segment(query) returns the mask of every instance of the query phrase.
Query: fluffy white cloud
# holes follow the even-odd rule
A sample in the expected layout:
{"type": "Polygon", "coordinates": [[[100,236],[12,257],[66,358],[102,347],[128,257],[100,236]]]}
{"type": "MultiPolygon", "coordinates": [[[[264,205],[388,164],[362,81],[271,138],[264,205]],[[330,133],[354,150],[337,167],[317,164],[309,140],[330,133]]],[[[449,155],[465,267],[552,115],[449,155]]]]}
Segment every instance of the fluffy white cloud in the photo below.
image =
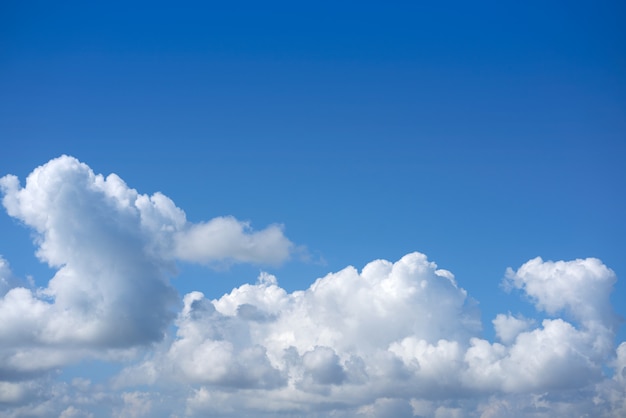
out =
{"type": "Polygon", "coordinates": [[[48,370],[81,358],[89,352],[105,349],[122,349],[160,340],[173,317],[172,308],[179,300],[168,279],[175,269],[175,258],[205,262],[239,262],[278,263],[288,258],[291,244],[276,225],[255,233],[247,224],[231,218],[217,218],[206,223],[194,224],[187,222],[183,211],[163,194],[143,195],[128,186],[115,173],[105,177],[95,173],[85,164],[71,157],[63,156],[35,169],[28,177],[22,188],[16,176],[8,175],[0,179],[0,187],[4,195],[2,202],[8,213],[36,231],[37,257],[58,270],[46,288],[35,290],[11,286],[7,262],[0,258],[0,337],[3,343],[0,353],[0,368],[6,373],[26,373],[48,370]],[[216,243],[222,241],[229,244],[219,248],[216,243]]]}
{"type": "Polygon", "coordinates": [[[505,345],[474,338],[464,357],[469,366],[464,376],[476,387],[513,393],[523,393],[565,389],[585,386],[601,379],[603,366],[611,356],[616,322],[609,298],[615,278],[614,273],[598,260],[593,258],[553,262],[535,258],[522,265],[517,271],[507,270],[506,283],[525,292],[534,302],[536,307],[553,315],[563,313],[575,320],[572,324],[561,318],[545,319],[539,327],[532,329],[532,321],[500,314],[493,321],[496,333],[505,345]]]}
{"type": "MultiPolygon", "coordinates": [[[[412,253],[393,263],[378,259],[359,271],[351,267],[316,280],[308,289],[289,293],[279,286],[276,277],[262,272],[256,285],[246,284],[219,298],[211,301],[198,291],[186,294],[176,322],[176,337],[163,343],[141,363],[128,367],[115,379],[117,388],[141,386],[141,390],[124,391],[117,395],[113,412],[119,416],[155,415],[155,399],[160,399],[159,416],[269,416],[296,414],[303,416],[367,417],[416,416],[484,417],[567,416],[578,412],[596,416],[618,417],[623,412],[626,389],[626,343],[615,352],[606,349],[605,339],[610,338],[611,323],[603,324],[602,319],[612,320],[612,312],[598,318],[599,306],[587,309],[594,321],[581,317],[572,323],[560,318],[545,319],[538,327],[532,321],[499,314],[493,322],[502,344],[479,338],[480,324],[474,304],[449,273],[440,270],[422,254],[412,253]],[[614,367],[615,373],[611,379],[602,379],[603,367],[614,367]],[[178,391],[176,397],[163,404],[164,392],[178,391]],[[145,392],[151,386],[161,394],[145,392]]],[[[6,383],[6,394],[17,401],[27,397],[19,383],[6,383]]],[[[596,287],[597,277],[576,283],[579,288],[596,287]]],[[[77,413],[89,412],[88,405],[99,403],[93,400],[74,407],[77,413]]],[[[75,412],[56,398],[58,411],[75,412]]],[[[604,280],[612,280],[612,272],[606,268],[604,280]]],[[[570,309],[565,303],[560,310],[570,309]]]]}
{"type": "MultiPolygon", "coordinates": [[[[142,364],[126,370],[118,379],[118,383],[140,384],[169,381],[201,386],[190,399],[190,408],[200,415],[215,411],[216,405],[222,405],[222,411],[248,409],[252,415],[257,408],[269,414],[287,410],[308,410],[319,404],[345,404],[355,411],[362,403],[398,390],[407,393],[434,391],[431,387],[442,388],[456,385],[450,378],[451,369],[458,370],[463,350],[472,335],[480,331],[478,312],[464,290],[458,287],[450,273],[439,269],[422,254],[412,253],[395,263],[379,260],[370,263],[360,272],[351,267],[317,280],[307,290],[290,293],[279,287],[276,278],[264,272],[256,285],[244,285],[216,300],[208,300],[199,291],[185,295],[183,308],[177,320],[177,337],[171,345],[142,364]],[[421,348],[423,365],[416,373],[413,355],[421,348]],[[249,392],[262,393],[242,399],[233,388],[249,392]],[[263,404],[252,405],[250,398],[264,398],[263,404]],[[451,356],[460,361],[450,363],[451,356]],[[455,339],[446,343],[445,337],[455,339]]],[[[403,408],[410,408],[405,399],[403,408]]]]}
{"type": "Polygon", "coordinates": [[[552,314],[564,311],[579,321],[597,321],[609,326],[614,326],[616,319],[612,309],[609,297],[616,279],[614,272],[607,267],[599,260],[595,258],[579,259],[571,261],[544,261],[538,257],[527,262],[516,271],[509,268],[506,275],[507,283],[511,286],[524,291],[534,302],[537,308],[552,314]]]}
{"type": "Polygon", "coordinates": [[[472,344],[465,354],[465,361],[468,367],[464,375],[467,385],[486,390],[495,390],[514,393],[536,392],[550,390],[559,390],[590,383],[601,377],[602,354],[594,345],[596,336],[591,332],[579,331],[572,325],[560,319],[543,321],[542,327],[519,334],[514,344],[506,346],[496,343],[492,344],[482,339],[473,339],[472,344]]]}
{"type": "Polygon", "coordinates": [[[616,275],[598,259],[551,262],[535,258],[515,270],[507,269],[505,283],[520,291],[547,317],[540,321],[501,313],[491,320],[498,342],[481,338],[482,325],[476,304],[450,272],[439,268],[423,254],[411,253],[394,262],[376,259],[359,270],[351,266],[315,280],[307,289],[288,293],[274,276],[262,272],[256,284],[245,284],[214,300],[195,290],[180,300],[169,282],[176,259],[211,264],[239,262],[278,263],[288,258],[294,247],[277,225],[255,233],[248,224],[227,216],[192,225],[170,199],[161,194],[141,195],[113,174],[105,178],[72,157],[62,157],[34,170],[22,188],[14,175],[0,179],[6,211],[36,231],[37,257],[58,270],[45,289],[17,285],[6,261],[0,257],[0,417],[43,416],[82,417],[99,416],[137,417],[228,416],[389,417],[418,416],[547,417],[580,415],[618,417],[626,412],[626,342],[613,349],[617,321],[609,300],[616,275]],[[45,373],[86,357],[125,362],[126,366],[110,383],[96,385],[81,378],[65,384],[45,373]],[[137,347],[144,347],[142,360],[136,362],[137,347]]]}
{"type": "Polygon", "coordinates": [[[273,225],[261,231],[253,232],[249,223],[239,221],[232,217],[217,217],[208,222],[189,226],[184,230],[175,235],[175,254],[179,259],[196,262],[210,264],[216,261],[224,260],[228,261],[233,260],[241,262],[278,264],[288,258],[293,246],[290,241],[286,239],[280,226],[273,225]]]}
{"type": "Polygon", "coordinates": [[[160,258],[176,257],[181,259],[206,263],[225,262],[281,263],[289,257],[293,245],[283,234],[280,226],[272,225],[262,231],[253,231],[248,222],[242,222],[230,217],[218,217],[206,222],[195,224],[188,222],[183,211],[174,204],[171,199],[158,192],[150,196],[140,194],[130,187],[116,174],[111,174],[106,177],[95,173],[85,164],[70,156],[62,156],[37,168],[28,176],[25,187],[21,189],[18,178],[10,174],[0,179],[0,186],[4,194],[3,203],[9,214],[35,229],[39,234],[39,257],[54,266],[63,266],[76,255],[77,245],[97,241],[99,251],[112,251],[118,256],[130,246],[140,244],[143,252],[151,250],[160,258]]]}
{"type": "MultiPolygon", "coordinates": [[[[450,273],[440,270],[422,254],[412,253],[395,263],[377,259],[360,272],[350,267],[317,280],[307,290],[288,293],[279,286],[275,277],[262,273],[256,285],[246,284],[211,302],[197,291],[186,295],[183,309],[177,321],[177,337],[170,346],[141,365],[126,370],[119,378],[120,385],[127,379],[134,384],[170,380],[199,387],[188,399],[188,411],[191,415],[216,414],[273,414],[286,411],[343,410],[347,415],[384,416],[428,409],[427,416],[463,416],[468,405],[432,404],[433,400],[499,394],[491,403],[471,406],[474,410],[483,409],[485,416],[505,416],[521,409],[520,402],[529,402],[533,393],[564,392],[591,387],[602,379],[602,368],[610,358],[613,335],[611,325],[612,311],[593,305],[586,310],[593,320],[578,313],[576,324],[558,318],[545,320],[536,328],[533,321],[500,314],[492,321],[502,344],[479,339],[480,324],[475,306],[450,273]],[[503,402],[509,396],[518,396],[513,405],[503,402]],[[251,401],[260,397],[265,401],[260,404],[251,401]],[[137,379],[144,372],[145,380],[137,379]]],[[[580,276],[579,265],[589,263],[593,272],[603,272],[575,282],[579,293],[585,293],[586,286],[596,290],[598,282],[611,282],[614,277],[610,270],[592,259],[561,264],[574,267],[574,275],[580,276]]],[[[565,405],[552,401],[551,408],[567,409],[565,405]]],[[[597,296],[586,303],[603,303],[604,299],[597,296]]],[[[553,313],[570,309],[563,302],[553,313]]]]}

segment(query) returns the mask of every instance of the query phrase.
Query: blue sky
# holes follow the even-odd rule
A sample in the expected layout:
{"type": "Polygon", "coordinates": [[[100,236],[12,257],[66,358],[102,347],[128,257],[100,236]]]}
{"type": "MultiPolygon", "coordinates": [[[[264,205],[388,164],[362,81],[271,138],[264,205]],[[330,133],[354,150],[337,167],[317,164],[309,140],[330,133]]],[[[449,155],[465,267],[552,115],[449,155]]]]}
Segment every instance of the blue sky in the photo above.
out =
{"type": "MultiPolygon", "coordinates": [[[[5,293],[24,285],[36,300],[38,289],[49,289],[49,309],[61,309],[62,289],[75,289],[68,281],[57,289],[48,282],[61,270],[81,272],[83,239],[103,237],[92,221],[126,223],[104,210],[92,219],[81,208],[102,203],[69,174],[76,161],[84,163],[81,175],[114,173],[140,195],[164,194],[186,216],[165,218],[174,235],[145,235],[163,244],[157,265],[153,258],[128,269],[156,268],[178,301],[158,309],[164,322],[145,327],[166,338],[133,339],[122,333],[106,344],[89,340],[73,361],[64,360],[12,381],[23,369],[2,370],[3,388],[23,394],[0,402],[0,416],[25,416],[39,406],[42,416],[154,416],[159,401],[163,416],[209,415],[202,402],[238,387],[237,416],[262,413],[249,403],[243,377],[191,377],[173,352],[184,331],[199,325],[183,315],[184,295],[200,290],[224,318],[234,315],[222,297],[228,294],[271,318],[313,318],[301,327],[325,336],[329,325],[291,299],[279,313],[230,292],[247,283],[259,290],[270,282],[256,282],[261,271],[275,276],[285,293],[308,289],[316,279],[335,272],[334,280],[348,280],[338,272],[350,265],[360,270],[375,259],[397,262],[416,250],[455,275],[457,285],[477,302],[482,326],[475,330],[457,317],[441,314],[441,329],[465,331],[441,335],[411,327],[376,348],[395,355],[410,370],[411,337],[444,351],[438,340],[453,341],[469,351],[469,335],[513,349],[514,343],[491,324],[498,314],[511,314],[499,329],[517,329],[522,336],[551,329],[540,321],[562,319],[584,335],[589,318],[581,318],[574,306],[611,304],[615,314],[625,318],[626,178],[626,60],[625,7],[617,2],[482,2],[475,4],[454,1],[377,4],[373,2],[314,3],[197,2],[174,6],[159,2],[88,4],[67,1],[63,4],[4,2],[0,10],[0,176],[16,175],[21,182],[17,189],[4,182],[3,197],[27,190],[26,177],[41,165],[49,178],[76,185],[75,198],[41,201],[38,210],[65,218],[74,213],[77,227],[40,225],[31,201],[4,205],[0,221],[0,255],[7,265],[5,293]],[[553,288],[558,281],[547,266],[526,277],[517,269],[533,258],[565,262],[560,270],[574,269],[573,260],[594,257],[614,272],[617,282],[596,296],[593,279],[553,288]],[[93,398],[82,405],[63,404],[51,395],[37,398],[26,387],[59,388],[70,376],[90,380],[84,392],[93,398]],[[184,371],[160,376],[161,385],[119,383],[146,361],[184,371]],[[227,215],[252,227],[224,238],[207,226],[210,220],[227,215]],[[56,267],[37,259],[35,252],[53,230],[62,237],[48,243],[48,261],[60,257],[56,267]],[[564,298],[560,303],[530,285],[542,274],[552,280],[538,281],[564,298]],[[237,252],[238,239],[267,249],[266,255],[237,252]],[[172,401],[171,381],[186,389],[184,406],[172,401]],[[271,243],[255,232],[281,230],[271,243]],[[509,277],[510,293],[502,284],[508,266],[518,273],[509,277]],[[219,246],[230,239],[235,243],[231,254],[219,246]],[[101,390],[111,402],[94,401],[101,390]],[[588,302],[571,296],[589,294],[588,302]],[[289,256],[279,255],[289,242],[289,256]]],[[[376,350],[354,353],[337,341],[298,340],[294,344],[305,372],[291,372],[266,339],[255,343],[267,350],[271,366],[287,376],[283,385],[256,388],[280,405],[278,391],[296,390],[303,403],[286,408],[294,413],[399,416],[410,408],[415,416],[462,412],[466,416],[512,416],[521,413],[530,394],[550,392],[578,409],[593,384],[622,391],[612,372],[626,357],[615,350],[626,338],[625,326],[612,326],[611,353],[592,359],[606,375],[580,372],[581,387],[565,389],[559,382],[528,388],[514,378],[473,391],[461,384],[457,393],[479,393],[472,404],[425,393],[418,387],[429,378],[416,373],[408,387],[419,388],[395,398],[369,386],[356,396],[349,393],[350,355],[362,356],[372,377],[376,350]],[[316,411],[310,393],[324,394],[328,408],[316,411]],[[306,369],[317,360],[326,367],[306,369]],[[491,395],[501,404],[485,404],[491,395]]],[[[121,275],[111,303],[133,299],[130,282],[166,299],[146,273],[121,275]]],[[[68,335],[55,342],[37,342],[50,358],[67,358],[68,335]]],[[[4,330],[7,343],[2,355],[6,362],[26,343],[4,330]]],[[[288,330],[299,322],[277,319],[274,328],[248,329],[255,335],[288,330]]],[[[127,313],[142,325],[149,302],[145,300],[127,313]]],[[[93,248],[97,262],[113,258],[113,247],[93,248]]],[[[390,323],[405,324],[407,311],[386,312],[390,323]]],[[[346,308],[358,322],[368,317],[347,301],[346,308]]],[[[435,310],[434,295],[412,301],[435,310]]],[[[122,246],[140,230],[114,236],[122,246]]],[[[550,416],[569,410],[552,402],[550,416]]],[[[84,280],[108,281],[106,271],[84,280]]],[[[603,272],[599,282],[610,284],[613,276],[603,272]]],[[[452,288],[439,297],[457,300],[452,288]]],[[[331,299],[311,291],[311,301],[331,299]]],[[[621,413],[607,403],[601,413],[621,413]]],[[[219,341],[235,341],[238,337],[225,333],[219,341]]],[[[584,265],[587,273],[597,270],[594,263],[584,265]]],[[[457,315],[470,315],[467,303],[457,315]]],[[[227,407],[209,413],[227,415],[227,407]]]]}

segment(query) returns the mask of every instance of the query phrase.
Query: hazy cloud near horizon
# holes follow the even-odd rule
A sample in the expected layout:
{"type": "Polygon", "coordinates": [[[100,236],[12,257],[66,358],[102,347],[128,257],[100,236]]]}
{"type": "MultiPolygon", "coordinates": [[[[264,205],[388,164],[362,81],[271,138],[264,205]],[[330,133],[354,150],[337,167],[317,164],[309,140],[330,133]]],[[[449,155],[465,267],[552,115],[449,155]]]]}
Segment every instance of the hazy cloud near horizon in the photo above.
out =
{"type": "Polygon", "coordinates": [[[451,417],[569,416],[573,413],[614,417],[626,415],[626,342],[615,348],[615,334],[619,323],[609,300],[617,276],[597,258],[557,261],[531,260],[505,273],[504,286],[519,290],[534,306],[540,319],[502,313],[491,319],[498,341],[481,338],[483,325],[477,304],[449,271],[440,268],[422,253],[410,253],[395,262],[375,259],[360,269],[348,267],[315,280],[308,288],[289,293],[271,273],[261,273],[256,284],[245,284],[214,300],[195,290],[180,296],[168,280],[175,274],[177,259],[205,264],[237,263],[278,264],[289,259],[295,247],[277,224],[255,232],[248,223],[226,216],[195,224],[188,222],[182,209],[164,194],[142,195],[113,173],[105,178],[71,156],[61,156],[32,171],[23,187],[14,175],[0,179],[4,208],[34,232],[38,258],[57,270],[45,288],[17,287],[7,261],[0,257],[0,415],[9,417],[34,416],[89,417],[105,410],[117,417],[230,416],[347,416],[380,417],[424,416],[451,417]],[[96,359],[124,364],[123,370],[108,384],[93,384],[85,377],[66,382],[55,379],[56,372],[83,359],[96,359]]]}

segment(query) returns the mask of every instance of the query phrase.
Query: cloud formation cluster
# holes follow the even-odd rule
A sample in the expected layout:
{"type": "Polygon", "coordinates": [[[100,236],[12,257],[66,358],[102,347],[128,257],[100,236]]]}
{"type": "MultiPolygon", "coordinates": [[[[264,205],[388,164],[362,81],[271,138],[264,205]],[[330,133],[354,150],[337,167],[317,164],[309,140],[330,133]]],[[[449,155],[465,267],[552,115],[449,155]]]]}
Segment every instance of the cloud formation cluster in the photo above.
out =
{"type": "MultiPolygon", "coordinates": [[[[459,416],[468,407],[457,403],[459,399],[481,398],[486,404],[472,406],[485,409],[484,416],[511,416],[518,409],[509,403],[489,405],[489,395],[500,399],[549,393],[566,393],[592,387],[604,379],[602,368],[613,355],[614,317],[605,311],[615,274],[595,258],[555,263],[534,259],[509,274],[507,279],[521,289],[536,288],[537,281],[545,280],[553,286],[550,274],[573,278],[567,293],[563,294],[554,313],[574,307],[579,295],[589,293],[591,306],[584,312],[572,312],[577,321],[569,322],[561,318],[544,319],[540,325],[504,313],[493,320],[500,343],[479,338],[481,324],[475,305],[449,272],[439,269],[422,254],[413,252],[394,263],[382,260],[371,262],[360,271],[350,267],[317,280],[308,289],[289,294],[279,287],[274,277],[263,273],[256,285],[244,285],[215,300],[207,300],[199,291],[187,294],[177,321],[178,333],[171,344],[139,365],[129,368],[117,378],[119,384],[154,384],[160,381],[172,381],[199,386],[188,399],[188,413],[199,416],[232,411],[271,415],[278,412],[315,411],[318,407],[343,410],[347,415],[380,416],[397,416],[399,409],[426,416],[459,416]],[[442,405],[457,402],[456,408],[442,405]]],[[[551,296],[537,296],[536,306],[541,307],[551,300],[551,296]]],[[[543,407],[537,403],[533,410],[539,417],[543,407]]]]}
{"type": "Polygon", "coordinates": [[[172,309],[178,304],[178,296],[167,280],[175,269],[175,259],[205,262],[239,262],[276,263],[288,259],[292,245],[277,225],[261,231],[252,231],[248,224],[231,218],[216,218],[204,224],[192,224],[186,220],[184,212],[163,194],[144,195],[129,187],[115,173],[108,176],[97,175],[86,165],[71,157],[63,156],[35,169],[28,177],[23,188],[15,176],[9,175],[0,179],[0,187],[4,195],[2,202],[9,215],[36,231],[37,257],[58,270],[46,288],[36,290],[19,287],[8,289],[7,266],[0,260],[0,288],[6,293],[0,301],[0,338],[4,343],[0,352],[0,369],[9,369],[4,373],[25,374],[52,369],[91,353],[99,356],[107,350],[125,349],[161,340],[174,315],[172,309]],[[219,248],[220,241],[228,244],[223,248],[219,248]]]}
{"type": "Polygon", "coordinates": [[[195,290],[180,298],[168,281],[178,259],[203,263],[226,262],[278,263],[288,258],[294,246],[276,225],[255,233],[247,224],[225,216],[194,225],[186,220],[184,212],[163,194],[141,195],[113,174],[105,178],[72,157],[60,157],[35,170],[22,188],[17,178],[8,175],[0,180],[7,212],[35,231],[38,257],[58,270],[45,289],[17,287],[6,260],[0,260],[0,416],[123,417],[225,416],[396,417],[427,416],[443,417],[588,416],[618,417],[626,414],[626,343],[613,347],[618,322],[609,300],[616,276],[602,261],[593,258],[551,262],[537,258],[506,272],[505,284],[531,301],[542,318],[526,318],[503,312],[491,320],[498,341],[485,340],[478,305],[457,282],[452,272],[439,268],[422,253],[411,253],[396,261],[375,260],[360,269],[349,267],[316,280],[307,289],[288,293],[273,275],[261,272],[256,284],[245,284],[214,300],[195,290]],[[55,380],[53,371],[84,358],[95,358],[127,365],[109,384],[96,384],[81,378],[68,382],[55,380]]]}

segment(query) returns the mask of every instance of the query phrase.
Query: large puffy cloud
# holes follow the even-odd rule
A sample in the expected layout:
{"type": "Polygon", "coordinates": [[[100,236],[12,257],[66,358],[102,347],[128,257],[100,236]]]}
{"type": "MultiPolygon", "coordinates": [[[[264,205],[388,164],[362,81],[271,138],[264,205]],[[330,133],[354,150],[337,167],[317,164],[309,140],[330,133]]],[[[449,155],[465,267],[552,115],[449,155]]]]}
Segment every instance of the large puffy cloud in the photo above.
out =
{"type": "MultiPolygon", "coordinates": [[[[577,410],[600,411],[592,401],[574,404],[566,398],[585,399],[594,394],[612,355],[613,311],[603,306],[615,278],[613,272],[594,259],[558,263],[562,278],[571,270],[572,289],[551,313],[569,312],[578,294],[593,294],[584,310],[573,315],[574,323],[558,317],[548,318],[537,325],[529,319],[500,314],[493,321],[500,343],[479,338],[480,322],[475,305],[449,272],[438,268],[422,254],[412,253],[393,263],[377,259],[360,270],[350,267],[317,280],[306,290],[287,293],[272,275],[262,274],[256,285],[246,284],[213,301],[196,291],[185,296],[184,307],[177,320],[178,332],[173,342],[138,366],[131,367],[117,378],[120,386],[171,381],[190,385],[186,411],[189,415],[252,416],[292,413],[314,416],[354,416],[466,416],[470,413],[486,416],[566,416],[577,410]]],[[[620,347],[613,386],[604,387],[606,416],[611,416],[625,373],[620,370],[626,350],[620,347]]],[[[550,281],[552,262],[529,261],[538,267],[535,280],[545,280],[547,287],[558,285],[550,281]]],[[[510,270],[506,280],[528,271],[528,263],[516,271],[510,270]]],[[[541,291],[536,287],[529,296],[541,291]]]]}
{"type": "Polygon", "coordinates": [[[158,192],[151,196],[140,194],[130,187],[116,174],[111,174],[106,177],[95,173],[85,164],[70,156],[61,156],[36,169],[28,176],[25,187],[21,189],[17,177],[8,175],[0,179],[0,186],[4,194],[3,203],[9,214],[36,229],[40,235],[38,255],[45,261],[55,266],[64,265],[75,254],[76,244],[86,244],[97,239],[100,250],[111,250],[124,245],[132,245],[141,240],[145,251],[154,250],[160,258],[176,258],[204,263],[223,262],[246,262],[276,264],[285,261],[290,255],[293,245],[283,234],[280,225],[272,225],[262,231],[253,231],[248,222],[239,221],[231,217],[218,217],[206,222],[196,224],[187,222],[184,212],[168,197],[158,192]]]}
{"type": "Polygon", "coordinates": [[[140,195],[115,175],[102,177],[71,157],[58,158],[32,172],[23,188],[13,175],[0,180],[8,213],[36,231],[39,258],[58,270],[45,289],[17,285],[6,261],[0,257],[0,416],[125,417],[239,416],[379,417],[418,416],[544,417],[580,415],[618,417],[626,412],[626,342],[613,349],[617,323],[609,298],[616,275],[598,259],[551,262],[536,258],[506,273],[505,283],[531,300],[544,319],[502,313],[491,319],[498,341],[482,339],[480,316],[475,303],[450,272],[440,269],[420,253],[409,254],[395,262],[376,260],[359,269],[348,267],[318,279],[306,289],[288,293],[271,274],[262,273],[256,284],[245,284],[214,300],[199,292],[190,292],[180,301],[168,281],[177,259],[212,264],[239,262],[277,263],[287,259],[293,247],[277,225],[255,233],[247,224],[225,216],[195,225],[187,221],[184,212],[163,194],[140,195]],[[131,363],[109,385],[79,380],[64,384],[41,372],[56,369],[86,356],[131,363]],[[132,347],[154,343],[137,364],[132,347]],[[183,307],[173,315],[175,304],[183,307]]]}
{"type": "Polygon", "coordinates": [[[28,177],[23,188],[16,176],[8,175],[0,179],[0,187],[4,195],[2,202],[8,213],[36,231],[37,257],[58,270],[46,288],[36,290],[12,285],[7,263],[0,258],[0,339],[3,343],[0,353],[0,370],[5,378],[48,370],[78,359],[90,353],[101,355],[106,350],[124,349],[160,340],[174,316],[172,309],[179,300],[168,279],[175,270],[174,261],[178,259],[211,263],[253,262],[258,263],[280,263],[288,257],[292,244],[276,225],[255,233],[247,224],[231,218],[217,218],[206,223],[192,224],[186,220],[184,212],[163,194],[144,195],[129,187],[115,174],[104,177],[72,157],[62,156],[34,170],[28,177]],[[216,243],[223,239],[228,245],[218,250],[216,243]]]}
{"type": "Polygon", "coordinates": [[[492,343],[479,339],[472,339],[471,344],[465,355],[465,360],[469,365],[466,375],[475,387],[514,393],[573,388],[599,380],[602,376],[602,368],[612,354],[616,320],[609,297],[616,278],[614,273],[597,259],[593,258],[553,262],[535,258],[522,265],[518,270],[508,269],[505,280],[506,285],[521,289],[530,298],[538,309],[553,315],[563,313],[575,321],[571,323],[561,318],[545,319],[538,328],[530,329],[533,321],[500,314],[493,321],[497,334],[504,344],[492,343]]]}
{"type": "MultiPolygon", "coordinates": [[[[318,406],[329,409],[342,405],[354,409],[387,394],[426,394],[450,386],[449,370],[457,364],[449,362],[451,356],[459,357],[470,337],[480,331],[479,315],[474,303],[456,283],[451,273],[439,269],[422,254],[413,252],[395,263],[379,260],[370,263],[361,272],[350,267],[317,280],[307,290],[288,293],[279,286],[275,277],[264,272],[256,285],[246,284],[216,300],[208,300],[199,291],[185,295],[183,308],[177,320],[177,336],[170,346],[139,365],[126,370],[118,379],[118,384],[141,384],[171,381],[200,386],[189,399],[189,408],[199,414],[216,413],[217,405],[221,405],[221,411],[249,409],[252,416],[260,410],[269,414],[282,411],[308,411],[318,406]],[[400,346],[411,343],[413,338],[424,350],[423,369],[414,374],[414,367],[402,363],[415,353],[399,354],[400,346]],[[251,394],[243,398],[237,395],[244,392],[251,394]],[[257,404],[252,400],[260,398],[265,401],[257,404]],[[429,362],[436,359],[440,361],[439,365],[429,362]]],[[[406,398],[401,409],[409,407],[406,398]]]]}
{"type": "MultiPolygon", "coordinates": [[[[130,366],[115,378],[114,393],[107,395],[110,413],[122,416],[246,416],[373,417],[414,416],[460,417],[565,417],[574,414],[613,417],[623,416],[626,390],[626,343],[615,351],[606,348],[605,339],[611,337],[612,311],[598,317],[600,306],[585,309],[594,320],[580,317],[571,323],[560,317],[548,318],[537,324],[528,319],[501,314],[492,321],[501,342],[491,342],[480,338],[480,323],[474,303],[449,272],[439,269],[422,254],[412,253],[393,263],[377,259],[360,270],[350,267],[316,280],[308,289],[289,293],[279,286],[276,277],[263,272],[256,283],[243,285],[218,299],[209,300],[200,291],[186,294],[175,324],[177,334],[136,365],[130,366]],[[616,372],[607,379],[603,377],[603,367],[612,367],[616,372]]],[[[47,402],[47,413],[55,406],[58,413],[88,415],[91,405],[102,405],[103,395],[94,393],[80,404],[69,404],[58,396],[47,402]]],[[[595,266],[588,273],[580,272],[581,259],[560,265],[590,278],[574,281],[576,287],[596,289],[598,280],[614,281],[614,274],[606,268],[603,278],[594,277],[595,266]]],[[[27,397],[27,385],[7,382],[5,391],[14,403],[27,397]]],[[[553,314],[569,309],[565,301],[553,314]]],[[[602,303],[604,298],[592,298],[589,303],[602,303]]],[[[78,388],[64,388],[66,400],[68,391],[78,392],[78,388]]],[[[30,411],[35,406],[18,408],[30,411]]]]}

